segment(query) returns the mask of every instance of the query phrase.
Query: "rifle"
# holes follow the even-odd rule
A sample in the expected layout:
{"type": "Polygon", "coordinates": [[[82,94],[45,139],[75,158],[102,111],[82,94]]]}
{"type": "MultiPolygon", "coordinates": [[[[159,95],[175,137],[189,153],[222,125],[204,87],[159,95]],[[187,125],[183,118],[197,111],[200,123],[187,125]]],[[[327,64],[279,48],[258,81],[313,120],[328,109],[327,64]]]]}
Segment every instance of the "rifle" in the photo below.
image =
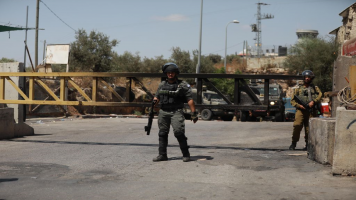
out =
{"type": "Polygon", "coordinates": [[[150,131],[152,126],[152,122],[154,117],[154,107],[157,101],[155,100],[153,101],[152,102],[151,109],[149,113],[148,125],[144,127],[146,132],[147,132],[147,135],[150,135],[150,131]]]}
{"type": "Polygon", "coordinates": [[[297,102],[297,103],[301,105],[307,110],[311,113],[313,108],[309,107],[309,103],[306,103],[302,100],[296,95],[295,94],[293,99],[297,102]]]}

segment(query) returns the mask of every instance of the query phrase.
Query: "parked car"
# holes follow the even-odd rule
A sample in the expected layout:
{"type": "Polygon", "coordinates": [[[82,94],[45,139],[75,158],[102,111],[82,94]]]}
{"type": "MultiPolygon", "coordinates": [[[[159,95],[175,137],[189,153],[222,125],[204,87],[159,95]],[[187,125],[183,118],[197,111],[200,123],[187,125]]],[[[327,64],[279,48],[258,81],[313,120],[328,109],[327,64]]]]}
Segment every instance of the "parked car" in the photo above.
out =
{"type": "MultiPolygon", "coordinates": [[[[232,121],[235,114],[234,111],[220,108],[212,108],[206,109],[208,108],[200,110],[200,116],[202,120],[206,120],[219,119],[226,121],[232,121]]],[[[219,94],[214,91],[207,90],[203,88],[202,95],[202,104],[205,105],[226,105],[227,103],[219,94]]],[[[197,89],[193,88],[192,89],[192,93],[194,102],[196,103],[197,101],[197,89]]],[[[191,111],[188,109],[185,109],[186,114],[187,113],[191,111]]]]}
{"type": "MultiPolygon", "coordinates": [[[[269,106],[269,110],[242,110],[240,114],[240,117],[241,121],[255,121],[258,119],[256,118],[261,118],[265,120],[269,120],[278,122],[282,122],[285,121],[285,103],[283,99],[284,94],[282,88],[279,84],[273,83],[274,84],[269,84],[269,100],[268,102],[269,106]]],[[[264,84],[253,83],[249,85],[249,86],[259,99],[263,105],[264,101],[264,84]]]]}

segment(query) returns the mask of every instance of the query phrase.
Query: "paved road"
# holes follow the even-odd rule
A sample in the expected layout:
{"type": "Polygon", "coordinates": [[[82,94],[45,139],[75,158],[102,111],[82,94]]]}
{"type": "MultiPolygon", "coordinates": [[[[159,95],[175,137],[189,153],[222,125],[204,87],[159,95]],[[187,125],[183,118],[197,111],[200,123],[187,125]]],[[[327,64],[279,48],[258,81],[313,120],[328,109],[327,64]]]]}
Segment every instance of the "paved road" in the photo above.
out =
{"type": "MultiPolygon", "coordinates": [[[[292,123],[263,122],[259,123],[247,122],[199,121],[195,124],[186,120],[187,134],[193,161],[183,164],[177,141],[171,133],[169,137],[169,160],[165,162],[153,163],[152,158],[157,156],[158,142],[156,119],[150,136],[145,135],[144,128],[148,119],[116,118],[104,118],[100,119],[67,119],[63,121],[56,119],[33,119],[27,121],[35,130],[35,135],[11,140],[0,140],[0,199],[52,199],[56,200],[71,199],[79,200],[98,199],[150,199],[154,200],[183,199],[301,199],[356,199],[356,177],[331,176],[331,166],[325,166],[309,160],[304,151],[289,151],[290,138],[292,123]]],[[[296,148],[301,149],[304,145],[302,141],[296,148]]]]}

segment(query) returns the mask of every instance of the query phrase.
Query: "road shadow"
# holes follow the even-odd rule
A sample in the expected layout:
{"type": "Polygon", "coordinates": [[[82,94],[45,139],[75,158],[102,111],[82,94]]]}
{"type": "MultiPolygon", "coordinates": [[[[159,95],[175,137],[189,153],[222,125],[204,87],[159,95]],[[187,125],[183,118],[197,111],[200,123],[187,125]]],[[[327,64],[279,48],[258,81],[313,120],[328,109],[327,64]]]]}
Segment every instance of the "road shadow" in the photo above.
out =
{"type": "MultiPolygon", "coordinates": [[[[214,158],[210,156],[205,156],[200,155],[196,156],[191,156],[190,159],[191,159],[190,161],[206,160],[213,160],[214,158]]],[[[184,158],[182,157],[169,157],[168,160],[181,160],[184,158]]]]}
{"type": "Polygon", "coordinates": [[[17,178],[3,178],[5,179],[0,179],[0,183],[5,182],[17,181],[19,179],[17,178]]]}
{"type": "MultiPolygon", "coordinates": [[[[119,146],[141,146],[158,147],[158,144],[154,144],[134,143],[112,143],[92,142],[84,142],[64,141],[60,141],[40,140],[22,140],[10,139],[6,141],[10,141],[15,142],[41,143],[45,143],[52,144],[50,143],[57,144],[63,144],[84,145],[98,145],[119,146]]],[[[229,146],[215,146],[205,145],[207,146],[199,145],[190,145],[189,144],[190,148],[203,149],[231,150],[262,151],[275,151],[279,152],[284,151],[290,151],[287,146],[284,150],[284,148],[274,148],[254,147],[249,147],[229,146]]],[[[168,145],[168,147],[179,147],[179,145],[168,145]]],[[[297,149],[293,151],[302,151],[302,149],[299,150],[297,149]]]]}

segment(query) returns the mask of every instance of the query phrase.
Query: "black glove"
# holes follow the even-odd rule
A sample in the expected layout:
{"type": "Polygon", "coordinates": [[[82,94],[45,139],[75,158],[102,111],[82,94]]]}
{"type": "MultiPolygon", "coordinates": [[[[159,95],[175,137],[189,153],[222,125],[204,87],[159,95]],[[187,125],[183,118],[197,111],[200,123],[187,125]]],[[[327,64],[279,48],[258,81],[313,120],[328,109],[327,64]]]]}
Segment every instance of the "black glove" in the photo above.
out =
{"type": "Polygon", "coordinates": [[[192,120],[195,124],[198,120],[197,112],[192,112],[191,115],[191,122],[192,120]]]}

